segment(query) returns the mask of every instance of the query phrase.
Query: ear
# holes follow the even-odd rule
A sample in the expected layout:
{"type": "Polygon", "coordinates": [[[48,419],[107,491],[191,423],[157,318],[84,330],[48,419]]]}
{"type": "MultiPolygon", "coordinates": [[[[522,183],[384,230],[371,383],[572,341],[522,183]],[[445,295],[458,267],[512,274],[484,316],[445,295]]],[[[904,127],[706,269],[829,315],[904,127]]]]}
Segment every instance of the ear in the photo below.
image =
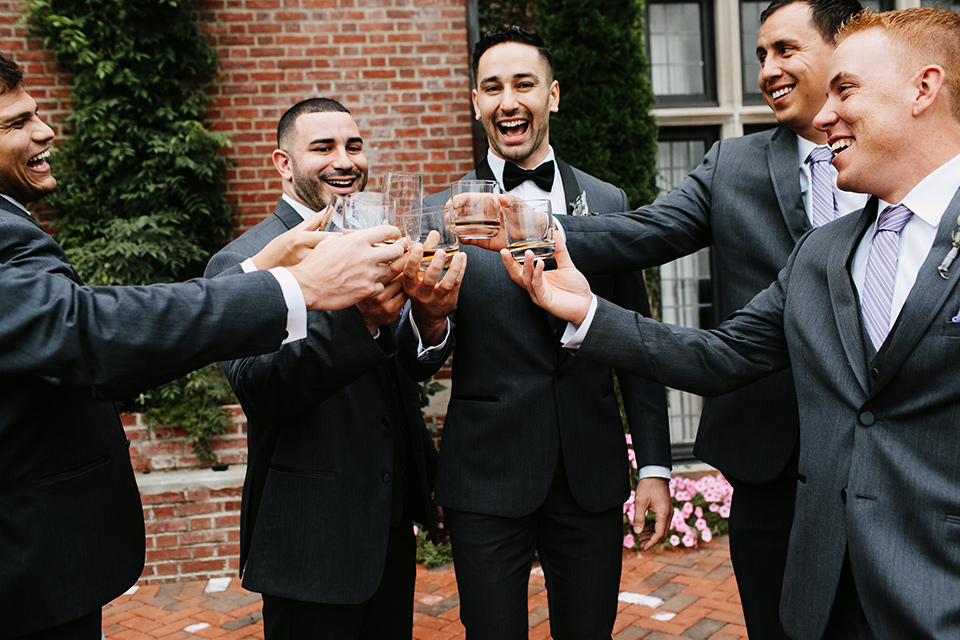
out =
{"type": "Polygon", "coordinates": [[[284,151],[280,149],[274,149],[272,156],[272,160],[275,167],[278,172],[285,181],[292,181],[293,177],[292,161],[289,155],[284,151]]]}
{"type": "Polygon", "coordinates": [[[553,81],[550,88],[550,111],[556,113],[559,109],[560,93],[558,81],[554,80],[553,81]]]}
{"type": "Polygon", "coordinates": [[[480,109],[478,103],[478,93],[477,89],[472,89],[472,101],[474,108],[475,119],[479,121],[481,118],[481,114],[480,109]]]}
{"type": "Polygon", "coordinates": [[[920,116],[935,103],[945,83],[946,75],[942,67],[938,65],[928,65],[919,71],[916,76],[915,85],[916,93],[913,102],[913,108],[912,112],[914,117],[920,116]]]}

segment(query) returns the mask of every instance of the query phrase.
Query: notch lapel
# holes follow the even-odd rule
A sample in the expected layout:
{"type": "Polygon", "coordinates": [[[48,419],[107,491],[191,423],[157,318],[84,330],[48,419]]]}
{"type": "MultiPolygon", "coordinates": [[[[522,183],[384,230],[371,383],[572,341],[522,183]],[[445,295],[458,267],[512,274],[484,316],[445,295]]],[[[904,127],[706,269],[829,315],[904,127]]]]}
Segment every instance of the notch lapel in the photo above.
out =
{"type": "Polygon", "coordinates": [[[921,267],[914,285],[907,297],[903,307],[888,336],[872,363],[881,372],[870,391],[872,395],[877,394],[899,369],[910,355],[933,321],[960,280],[960,262],[955,262],[949,270],[946,280],[940,276],[937,268],[952,245],[951,235],[957,224],[957,217],[960,212],[960,190],[957,191],[941,218],[933,245],[921,267]]]}
{"type": "Polygon", "coordinates": [[[863,353],[862,325],[859,301],[849,269],[853,254],[868,226],[876,216],[878,201],[872,196],[854,223],[853,216],[848,217],[849,223],[835,223],[833,228],[846,229],[850,223],[856,225],[852,232],[840,231],[840,235],[832,245],[827,258],[827,275],[828,287],[835,320],[846,357],[858,382],[865,393],[869,393],[870,386],[867,374],[867,365],[863,353]]]}
{"type": "Polygon", "coordinates": [[[798,158],[798,147],[796,135],[782,124],[772,137],[767,147],[767,156],[768,166],[775,194],[786,226],[794,244],[812,227],[804,209],[802,196],[800,190],[798,158]]]}

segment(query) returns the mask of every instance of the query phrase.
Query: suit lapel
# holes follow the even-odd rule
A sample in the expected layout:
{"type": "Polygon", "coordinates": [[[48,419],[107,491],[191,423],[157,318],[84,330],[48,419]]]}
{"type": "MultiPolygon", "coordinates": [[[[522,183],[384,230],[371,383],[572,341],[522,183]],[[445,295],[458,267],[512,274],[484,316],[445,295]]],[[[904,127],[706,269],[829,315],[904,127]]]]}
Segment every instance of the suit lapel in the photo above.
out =
{"type": "Polygon", "coordinates": [[[485,157],[477,167],[476,166],[475,175],[476,179],[485,180],[497,180],[492,171],[485,157]]]}
{"type": "Polygon", "coordinates": [[[290,205],[282,198],[280,198],[275,209],[274,213],[283,223],[288,229],[291,229],[302,222],[303,220],[302,216],[290,205]]]}
{"type": "Polygon", "coordinates": [[[844,351],[858,381],[865,393],[869,393],[869,383],[867,375],[867,364],[864,357],[860,307],[849,269],[849,264],[855,249],[866,229],[876,215],[877,200],[872,197],[854,223],[853,216],[847,217],[848,222],[835,223],[835,228],[840,229],[837,240],[832,244],[827,259],[827,276],[829,292],[835,319],[844,351]],[[850,224],[856,225],[853,233],[847,230],[850,224]]]}
{"type": "Polygon", "coordinates": [[[38,227],[42,229],[42,225],[32,216],[28,214],[12,203],[5,198],[0,197],[0,209],[21,217],[27,219],[38,227]]]}
{"type": "Polygon", "coordinates": [[[572,169],[568,164],[559,159],[556,159],[557,165],[559,169],[564,193],[564,201],[566,204],[566,209],[565,214],[571,214],[573,205],[580,193],[580,188],[578,182],[572,169]]]}
{"type": "Polygon", "coordinates": [[[873,394],[877,394],[899,369],[910,355],[944,305],[947,298],[955,288],[960,277],[960,262],[956,262],[948,272],[946,280],[940,276],[937,268],[952,245],[951,234],[956,229],[958,212],[960,212],[960,190],[957,191],[941,219],[933,245],[919,271],[914,285],[907,297],[900,314],[891,330],[888,340],[882,346],[873,362],[880,373],[872,389],[873,394]]]}
{"type": "Polygon", "coordinates": [[[767,159],[775,194],[786,226],[794,243],[807,231],[811,228],[809,220],[803,207],[803,202],[799,184],[797,135],[783,125],[773,135],[767,149],[767,159]]]}

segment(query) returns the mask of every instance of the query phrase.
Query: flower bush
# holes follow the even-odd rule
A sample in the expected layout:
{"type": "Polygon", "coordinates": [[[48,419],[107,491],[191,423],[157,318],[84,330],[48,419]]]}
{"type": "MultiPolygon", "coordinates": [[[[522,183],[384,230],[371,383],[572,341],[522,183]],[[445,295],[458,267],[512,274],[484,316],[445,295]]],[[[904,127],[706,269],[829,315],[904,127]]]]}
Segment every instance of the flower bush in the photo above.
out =
{"type": "MultiPolygon", "coordinates": [[[[687,548],[698,547],[700,543],[708,543],[716,536],[728,532],[728,520],[733,492],[731,485],[718,473],[697,478],[673,477],[669,483],[669,490],[674,509],[666,537],[663,543],[664,548],[687,548]]],[[[635,514],[633,489],[629,498],[624,504],[624,535],[623,546],[628,549],[641,549],[634,533],[633,526],[635,514]]],[[[635,489],[638,482],[637,464],[630,435],[626,434],[629,460],[631,465],[631,486],[635,489]]],[[[652,514],[647,517],[648,523],[654,519],[652,514]]]]}

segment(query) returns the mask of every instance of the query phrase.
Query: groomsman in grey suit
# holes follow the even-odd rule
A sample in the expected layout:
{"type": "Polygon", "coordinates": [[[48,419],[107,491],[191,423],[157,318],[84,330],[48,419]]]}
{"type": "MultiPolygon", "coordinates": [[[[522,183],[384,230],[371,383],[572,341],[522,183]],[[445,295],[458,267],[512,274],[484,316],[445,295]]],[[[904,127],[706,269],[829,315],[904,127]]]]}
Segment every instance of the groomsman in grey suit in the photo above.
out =
{"type": "MultiPolygon", "coordinates": [[[[834,188],[836,172],[830,165],[825,133],[814,128],[813,119],[824,102],[827,69],[833,49],[833,36],[841,22],[861,10],[858,0],[775,0],[764,10],[756,51],[760,63],[759,88],[780,124],[779,128],[716,143],[698,166],[677,188],[633,212],[616,216],[561,219],[572,258],[586,274],[651,267],[711,246],[715,280],[720,293],[717,305],[725,318],[773,281],[800,237],[811,228],[862,207],[867,197],[834,188]]],[[[777,615],[795,499],[799,420],[791,370],[783,370],[730,393],[705,399],[694,454],[722,471],[735,489],[730,517],[730,549],[749,635],[766,639],[787,638],[777,615]]]]}
{"type": "MultiPolygon", "coordinates": [[[[528,636],[527,585],[535,553],[539,558],[547,585],[552,636],[559,639],[609,638],[616,618],[623,536],[622,505],[629,496],[627,452],[612,370],[570,357],[559,346],[561,323],[535,306],[507,277],[496,254],[465,245],[468,261],[456,314],[451,398],[444,423],[436,495],[449,527],[461,605],[461,618],[469,639],[511,640],[528,636]]],[[[473,62],[479,84],[473,93],[476,116],[485,128],[490,149],[486,158],[468,178],[497,180],[506,192],[525,198],[550,198],[554,213],[565,215],[582,193],[594,213],[622,210],[629,205],[623,191],[562,162],[549,144],[549,117],[559,106],[559,85],[553,78],[552,55],[540,37],[513,26],[486,33],[476,46],[473,62]]],[[[639,520],[652,504],[662,533],[671,512],[666,479],[669,475],[670,451],[664,388],[621,372],[618,379],[638,461],[646,475],[638,488],[642,505],[639,520]]],[[[595,278],[592,285],[631,309],[650,313],[640,273],[595,278]]],[[[427,198],[428,203],[445,203],[448,191],[427,198]]],[[[660,534],[646,542],[647,549],[658,541],[660,534]]]]}
{"type": "Polygon", "coordinates": [[[211,281],[196,280],[181,284],[87,289],[83,287],[62,250],[25,208],[57,187],[47,157],[54,132],[39,117],[36,103],[23,87],[21,69],[0,53],[0,278],[3,282],[0,313],[0,639],[95,640],[100,637],[101,607],[134,584],[142,572],[145,548],[142,509],[122,427],[111,400],[127,398],[212,361],[266,352],[305,335],[307,309],[342,308],[383,289],[381,282],[396,275],[380,263],[400,256],[403,248],[373,247],[372,242],[399,235],[399,230],[375,229],[365,238],[325,239],[299,266],[211,281]]]}
{"type": "MultiPolygon", "coordinates": [[[[423,422],[416,379],[426,379],[434,370],[416,358],[408,322],[397,331],[397,321],[408,299],[421,316],[425,333],[446,332],[447,316],[454,308],[465,256],[456,257],[440,285],[441,261],[420,275],[420,246],[396,263],[408,266],[407,274],[388,283],[383,292],[344,310],[309,314],[306,339],[268,354],[224,363],[224,369],[249,421],[248,464],[242,496],[240,561],[244,587],[262,593],[264,629],[266,640],[303,640],[307,638],[368,639],[409,639],[412,633],[415,572],[413,521],[424,524],[436,536],[430,495],[434,486],[437,452],[423,422]]],[[[209,277],[262,267],[254,256],[280,235],[294,231],[327,206],[333,196],[363,191],[369,173],[358,125],[344,105],[326,98],[312,98],[293,105],[280,119],[273,160],[284,189],[273,214],[216,254],[206,270],[209,277]]]]}
{"type": "Polygon", "coordinates": [[[541,265],[518,268],[504,250],[503,263],[542,306],[579,327],[566,346],[580,346],[576,357],[628,368],[667,384],[709,395],[723,392],[792,366],[800,416],[799,484],[780,614],[789,637],[799,640],[826,638],[960,638],[960,440],[960,388],[953,377],[960,352],[960,261],[956,263],[960,184],[960,15],[930,7],[884,13],[864,12],[842,27],[829,69],[827,101],[814,122],[827,135],[840,188],[872,194],[863,210],[813,230],[802,238],[776,281],[712,332],[660,325],[594,296],[565,251],[558,250],[558,270],[546,273],[541,265]]]}

